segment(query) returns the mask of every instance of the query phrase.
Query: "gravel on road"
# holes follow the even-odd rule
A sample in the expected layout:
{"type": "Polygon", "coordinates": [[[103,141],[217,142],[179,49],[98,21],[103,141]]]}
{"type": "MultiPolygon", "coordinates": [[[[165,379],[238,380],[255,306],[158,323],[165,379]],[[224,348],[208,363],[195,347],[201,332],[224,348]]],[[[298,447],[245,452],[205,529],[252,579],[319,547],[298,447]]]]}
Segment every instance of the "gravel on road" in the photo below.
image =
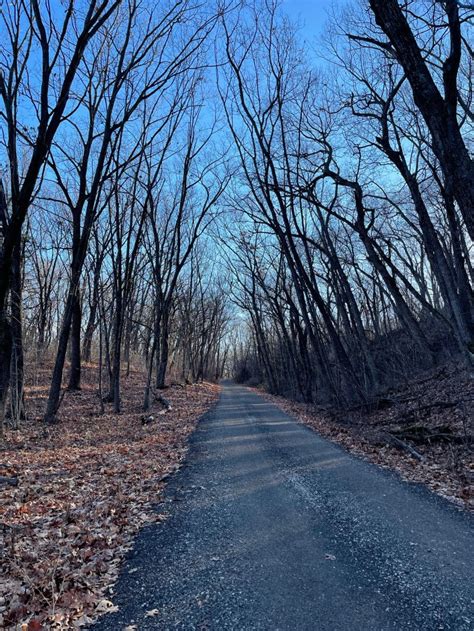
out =
{"type": "Polygon", "coordinates": [[[349,454],[302,425],[257,394],[232,383],[225,383],[218,406],[201,421],[193,436],[186,464],[169,482],[164,509],[170,513],[167,521],[145,528],[136,539],[135,546],[123,568],[113,599],[119,610],[100,619],[93,631],[168,629],[198,630],[431,631],[443,630],[466,631],[474,630],[474,519],[422,487],[401,481],[397,476],[349,454]]]}

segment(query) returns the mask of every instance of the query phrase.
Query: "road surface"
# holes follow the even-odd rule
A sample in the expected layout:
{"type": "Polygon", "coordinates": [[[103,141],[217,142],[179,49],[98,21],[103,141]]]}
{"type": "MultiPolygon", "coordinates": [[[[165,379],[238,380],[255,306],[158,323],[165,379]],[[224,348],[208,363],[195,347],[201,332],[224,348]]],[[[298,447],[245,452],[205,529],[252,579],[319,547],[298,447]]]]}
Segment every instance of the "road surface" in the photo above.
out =
{"type": "Polygon", "coordinates": [[[93,630],[119,630],[134,624],[139,631],[150,629],[367,631],[442,630],[471,631],[474,627],[474,520],[423,488],[403,482],[394,475],[354,457],[303,426],[255,393],[230,383],[224,385],[219,405],[201,422],[192,439],[187,465],[170,480],[165,505],[171,516],[163,523],[143,529],[119,579],[114,600],[120,610],[101,619],[93,630]]]}

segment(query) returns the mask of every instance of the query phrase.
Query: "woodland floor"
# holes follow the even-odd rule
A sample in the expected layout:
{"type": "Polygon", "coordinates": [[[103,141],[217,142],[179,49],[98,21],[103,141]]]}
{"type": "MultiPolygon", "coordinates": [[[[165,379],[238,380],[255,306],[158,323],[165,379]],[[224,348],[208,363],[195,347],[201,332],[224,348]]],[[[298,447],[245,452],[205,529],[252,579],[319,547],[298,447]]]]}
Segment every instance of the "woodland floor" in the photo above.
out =
{"type": "Polygon", "coordinates": [[[0,493],[0,628],[30,631],[45,629],[69,629],[88,624],[99,615],[114,608],[110,600],[110,589],[117,577],[120,563],[131,546],[135,533],[146,524],[166,519],[166,515],[154,510],[161,499],[166,478],[179,467],[187,451],[187,440],[199,418],[218,399],[219,387],[209,383],[169,387],[164,394],[173,408],[162,415],[163,406],[156,401],[148,414],[154,416],[154,422],[142,425],[143,375],[133,371],[123,384],[123,411],[121,415],[112,414],[110,404],[105,405],[105,414],[100,414],[94,372],[91,366],[84,371],[83,390],[77,393],[66,393],[60,412],[60,422],[55,426],[44,427],[40,420],[47,388],[42,385],[30,386],[26,392],[29,417],[17,431],[7,430],[4,443],[0,448],[0,477],[12,479],[17,485],[1,484],[0,493]]]}
{"type": "Polygon", "coordinates": [[[377,408],[369,412],[357,409],[342,413],[338,413],[258,391],[282,409],[327,438],[342,445],[349,451],[385,468],[396,470],[404,480],[425,484],[432,490],[462,508],[474,511],[474,381],[465,370],[453,367],[439,369],[425,374],[405,387],[388,392],[378,401],[377,408]]]}
{"type": "MultiPolygon", "coordinates": [[[[88,625],[100,615],[116,611],[112,590],[122,561],[132,546],[135,534],[146,525],[165,520],[163,504],[157,505],[163,499],[167,476],[180,467],[188,448],[187,441],[201,415],[218,400],[220,388],[215,385],[172,386],[164,393],[173,408],[166,414],[158,401],[147,415],[155,418],[150,424],[142,425],[143,375],[134,371],[123,383],[123,414],[113,415],[109,404],[100,416],[94,367],[86,367],[82,392],[65,394],[59,425],[45,427],[41,422],[48,371],[27,388],[28,418],[18,431],[7,430],[5,443],[0,449],[0,477],[16,480],[16,486],[0,485],[0,628],[30,631],[45,629],[67,629],[88,625]]],[[[452,368],[424,375],[406,387],[386,394],[371,413],[354,410],[341,414],[264,394],[275,404],[327,438],[344,446],[347,450],[381,466],[398,472],[406,480],[422,483],[460,507],[474,510],[472,440],[473,382],[466,373],[452,368]]],[[[150,617],[157,629],[164,622],[150,617]]],[[[256,401],[254,409],[264,411],[256,401]]],[[[145,558],[151,551],[147,543],[145,558]]],[[[237,406],[234,414],[242,414],[237,406]]]]}

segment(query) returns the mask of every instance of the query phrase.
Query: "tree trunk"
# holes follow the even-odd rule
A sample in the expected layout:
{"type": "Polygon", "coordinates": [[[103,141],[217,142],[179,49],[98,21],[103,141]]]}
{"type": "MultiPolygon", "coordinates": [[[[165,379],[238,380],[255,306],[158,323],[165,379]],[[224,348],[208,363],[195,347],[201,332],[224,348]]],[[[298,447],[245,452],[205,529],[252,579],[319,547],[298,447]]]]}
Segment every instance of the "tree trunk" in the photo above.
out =
{"type": "Polygon", "coordinates": [[[120,413],[121,406],[120,383],[121,357],[121,342],[123,326],[123,309],[121,288],[117,292],[115,306],[115,313],[112,344],[112,370],[110,388],[110,398],[113,403],[114,413],[120,413]]]}
{"type": "Polygon", "coordinates": [[[48,398],[45,414],[43,420],[48,423],[53,423],[57,420],[56,415],[59,408],[62,379],[68,344],[73,314],[75,297],[77,289],[77,283],[72,277],[70,284],[59,335],[57,353],[53,370],[48,398]]]}
{"type": "Polygon", "coordinates": [[[85,362],[90,362],[91,358],[92,344],[94,333],[96,329],[96,320],[98,308],[98,298],[96,290],[94,287],[94,294],[90,308],[89,316],[86,327],[84,336],[82,354],[83,358],[85,362]]]}
{"type": "Polygon", "coordinates": [[[6,318],[6,314],[4,312],[0,314],[0,438],[3,437],[3,433],[6,401],[7,397],[10,379],[10,369],[12,349],[12,337],[10,321],[6,318]]]}
{"type": "Polygon", "coordinates": [[[11,328],[12,342],[11,365],[10,383],[11,391],[11,411],[12,423],[14,427],[18,426],[19,421],[25,418],[24,387],[24,361],[23,338],[22,313],[22,273],[21,269],[22,261],[22,255],[21,242],[15,246],[13,255],[11,285],[11,328]]]}
{"type": "Polygon", "coordinates": [[[446,188],[451,191],[458,204],[470,236],[474,241],[474,166],[461,134],[456,114],[457,92],[457,75],[461,50],[461,36],[457,1],[453,0],[446,0],[445,4],[450,34],[451,51],[443,66],[443,74],[445,94],[443,98],[429,70],[413,33],[397,0],[370,0],[370,5],[375,16],[377,24],[381,27],[394,49],[398,60],[405,72],[412,89],[414,101],[421,113],[431,133],[433,150],[439,161],[445,180],[446,188]]]}
{"type": "Polygon", "coordinates": [[[78,288],[74,295],[72,311],[72,318],[70,338],[70,357],[71,363],[70,370],[70,374],[68,386],[68,390],[77,391],[81,389],[81,332],[82,312],[79,292],[78,288]]]}
{"type": "Polygon", "coordinates": [[[168,316],[165,316],[162,323],[161,330],[160,348],[159,357],[157,365],[156,385],[157,389],[163,389],[165,386],[166,375],[169,353],[169,327],[168,316]]]}
{"type": "MultiPolygon", "coordinates": [[[[74,290],[71,295],[72,305],[72,311],[70,329],[70,358],[71,362],[68,389],[73,391],[80,390],[81,368],[81,331],[82,315],[80,299],[79,274],[76,282],[70,285],[74,290]]],[[[73,231],[72,250],[71,273],[71,283],[73,282],[74,274],[74,270],[78,269],[78,264],[79,252],[81,245],[81,214],[79,208],[73,209],[73,231]]],[[[82,268],[83,261],[79,265],[82,268]]]]}

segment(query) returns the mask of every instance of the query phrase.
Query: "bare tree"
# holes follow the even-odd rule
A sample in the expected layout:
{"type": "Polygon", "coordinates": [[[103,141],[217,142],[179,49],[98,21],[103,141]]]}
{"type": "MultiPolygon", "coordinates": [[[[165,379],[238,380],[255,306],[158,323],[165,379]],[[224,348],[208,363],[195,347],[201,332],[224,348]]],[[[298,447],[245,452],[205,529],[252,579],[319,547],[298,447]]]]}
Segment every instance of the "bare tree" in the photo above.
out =
{"type": "MultiPolygon", "coordinates": [[[[457,0],[445,0],[432,4],[439,9],[434,12],[433,29],[446,31],[447,42],[446,47],[448,51],[445,57],[436,61],[441,65],[442,91],[425,58],[425,52],[416,37],[416,18],[413,27],[409,22],[407,6],[404,10],[397,0],[370,0],[370,6],[378,24],[388,39],[388,42],[383,40],[377,44],[389,51],[403,68],[412,89],[414,102],[425,120],[430,132],[434,151],[441,167],[446,187],[458,204],[471,238],[474,239],[474,166],[463,138],[458,117],[458,107],[459,97],[457,80],[461,61],[462,45],[462,17],[457,0]],[[447,28],[441,21],[447,20],[447,28]]],[[[416,16],[416,10],[409,13],[416,16]]]]}

